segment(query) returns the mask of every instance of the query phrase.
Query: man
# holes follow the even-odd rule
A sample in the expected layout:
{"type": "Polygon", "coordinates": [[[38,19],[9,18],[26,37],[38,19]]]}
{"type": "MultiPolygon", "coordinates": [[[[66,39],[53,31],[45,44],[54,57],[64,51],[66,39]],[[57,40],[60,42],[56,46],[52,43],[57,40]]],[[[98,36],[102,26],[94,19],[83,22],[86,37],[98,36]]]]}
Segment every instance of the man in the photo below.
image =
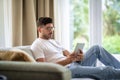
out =
{"type": "Polygon", "coordinates": [[[91,48],[83,55],[83,54],[82,50],[79,50],[79,54],[77,54],[77,57],[75,52],[71,53],[64,48],[56,41],[50,38],[54,35],[53,34],[54,28],[53,23],[51,18],[47,17],[42,17],[38,19],[37,24],[37,28],[39,36],[33,43],[31,46],[31,48],[33,52],[33,54],[37,62],[51,62],[59,64],[65,66],[70,69],[72,73],[72,77],[75,78],[87,77],[101,79],[120,79],[120,62],[117,60],[110,54],[104,49],[101,47],[96,45],[91,48]],[[95,67],[93,66],[95,63],[98,58],[102,63],[106,65],[106,67],[95,67]]]}

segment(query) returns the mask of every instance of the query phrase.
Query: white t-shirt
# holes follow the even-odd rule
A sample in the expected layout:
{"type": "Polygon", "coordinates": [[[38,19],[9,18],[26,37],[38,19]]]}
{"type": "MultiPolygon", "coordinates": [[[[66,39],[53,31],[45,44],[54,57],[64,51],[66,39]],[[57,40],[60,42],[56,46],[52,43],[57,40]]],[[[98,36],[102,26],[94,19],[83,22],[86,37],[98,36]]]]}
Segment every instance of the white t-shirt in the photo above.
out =
{"type": "Polygon", "coordinates": [[[63,54],[64,49],[65,50],[59,43],[52,39],[47,40],[39,38],[37,38],[33,43],[31,46],[32,52],[33,50],[33,55],[35,59],[41,58],[45,58],[46,62],[53,62],[54,63],[58,61],[62,60],[66,58],[63,54]]]}

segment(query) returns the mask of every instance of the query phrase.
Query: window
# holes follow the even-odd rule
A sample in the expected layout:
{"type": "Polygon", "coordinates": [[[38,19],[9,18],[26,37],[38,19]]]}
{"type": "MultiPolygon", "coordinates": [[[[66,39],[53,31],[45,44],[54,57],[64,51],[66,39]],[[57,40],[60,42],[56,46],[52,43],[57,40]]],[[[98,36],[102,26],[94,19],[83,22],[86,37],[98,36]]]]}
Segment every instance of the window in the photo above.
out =
{"type": "Polygon", "coordinates": [[[101,36],[102,30],[101,23],[102,25],[101,16],[101,0],[56,0],[54,1],[55,15],[55,24],[56,28],[55,33],[55,39],[62,43],[65,46],[63,47],[67,47],[68,50],[73,50],[74,47],[77,42],[85,42],[86,44],[85,50],[89,48],[89,46],[96,45],[96,44],[101,45],[102,38],[101,36]],[[65,6],[62,6],[63,5],[65,6]]]}
{"type": "Polygon", "coordinates": [[[85,42],[86,44],[86,48],[84,49],[88,49],[89,47],[97,44],[97,45],[101,45],[111,53],[119,53],[120,51],[120,42],[119,44],[120,38],[120,11],[119,9],[120,5],[120,1],[118,0],[64,0],[55,0],[54,7],[55,5],[55,25],[57,26],[55,31],[56,31],[55,35],[57,36],[55,38],[59,41],[64,44],[64,46],[68,48],[69,50],[73,49],[76,43],[79,42],[85,42]],[[63,5],[65,6],[60,6],[63,5]]]}
{"type": "Polygon", "coordinates": [[[102,7],[103,17],[103,35],[102,33],[103,37],[103,41],[102,43],[105,48],[110,52],[116,54],[120,53],[120,7],[119,9],[120,5],[120,1],[118,0],[103,0],[102,4],[103,3],[102,7]]]}
{"type": "Polygon", "coordinates": [[[71,20],[70,18],[70,23],[73,23],[71,24],[73,28],[73,30],[71,29],[72,34],[73,32],[73,42],[72,40],[73,44],[72,42],[73,48],[74,48],[76,44],[76,43],[80,42],[81,43],[85,43],[86,45],[84,49],[86,48],[87,49],[89,45],[89,4],[88,0],[70,0],[70,16],[71,20]]]}

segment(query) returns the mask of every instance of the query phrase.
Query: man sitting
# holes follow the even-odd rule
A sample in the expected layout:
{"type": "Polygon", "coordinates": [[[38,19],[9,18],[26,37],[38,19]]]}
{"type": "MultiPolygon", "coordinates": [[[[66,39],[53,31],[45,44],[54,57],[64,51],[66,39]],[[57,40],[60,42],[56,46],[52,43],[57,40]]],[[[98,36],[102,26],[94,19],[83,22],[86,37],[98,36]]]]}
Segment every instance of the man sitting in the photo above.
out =
{"type": "Polygon", "coordinates": [[[51,39],[53,35],[54,28],[53,23],[51,18],[47,17],[42,17],[38,19],[37,24],[37,29],[39,36],[40,37],[36,39],[31,46],[32,51],[36,61],[39,62],[50,62],[59,64],[65,66],[71,70],[72,74],[72,78],[76,78],[87,77],[101,79],[120,79],[120,62],[116,59],[103,48],[102,47],[97,45],[92,47],[84,54],[83,54],[82,50],[79,50],[79,54],[78,52],[77,56],[75,52],[71,53],[64,48],[56,41],[52,39],[51,39]],[[98,58],[104,65],[107,65],[104,67],[95,67],[93,66],[95,63],[98,58]]]}

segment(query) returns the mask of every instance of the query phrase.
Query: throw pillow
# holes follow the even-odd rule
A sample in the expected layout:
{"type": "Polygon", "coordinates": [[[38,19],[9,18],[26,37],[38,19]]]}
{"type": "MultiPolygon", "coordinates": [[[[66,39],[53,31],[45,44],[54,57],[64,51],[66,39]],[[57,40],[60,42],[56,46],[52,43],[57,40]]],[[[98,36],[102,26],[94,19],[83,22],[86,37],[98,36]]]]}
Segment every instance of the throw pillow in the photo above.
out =
{"type": "Polygon", "coordinates": [[[23,51],[19,49],[10,49],[12,50],[4,51],[0,51],[0,60],[11,61],[21,61],[32,62],[36,62],[29,54],[24,51],[23,51]]]}

